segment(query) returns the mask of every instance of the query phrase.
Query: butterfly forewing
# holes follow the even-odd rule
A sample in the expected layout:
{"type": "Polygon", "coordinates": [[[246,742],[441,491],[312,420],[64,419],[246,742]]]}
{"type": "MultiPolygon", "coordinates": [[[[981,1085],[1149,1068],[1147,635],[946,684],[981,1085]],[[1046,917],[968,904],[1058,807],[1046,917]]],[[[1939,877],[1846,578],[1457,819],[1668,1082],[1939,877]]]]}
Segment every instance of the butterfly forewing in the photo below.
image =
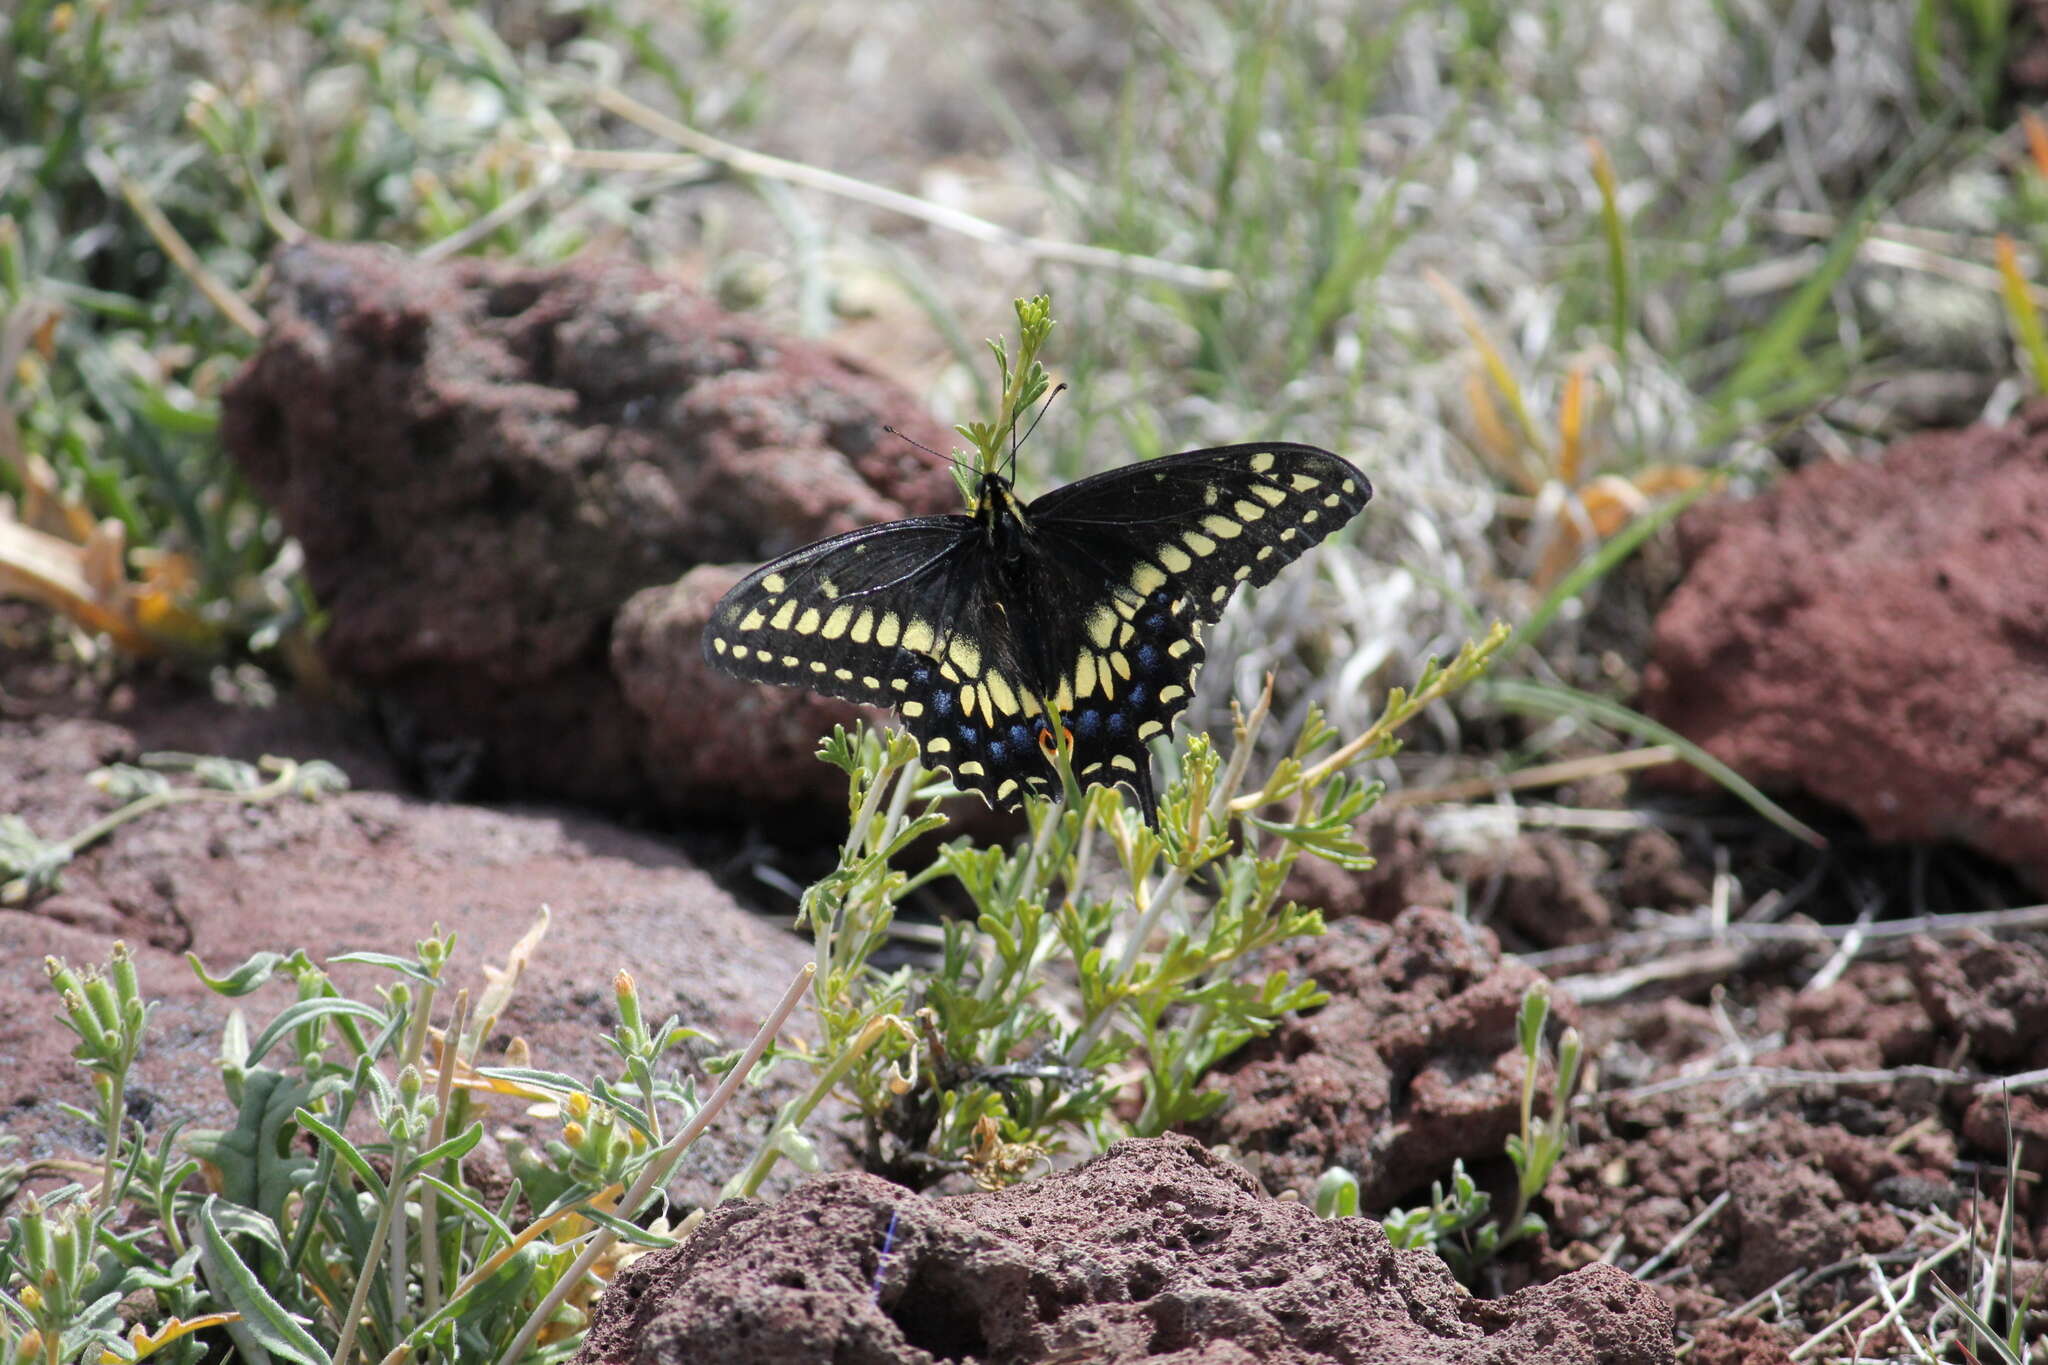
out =
{"type": "Polygon", "coordinates": [[[961,580],[956,567],[977,527],[965,517],[931,517],[872,526],[810,545],[765,564],[732,588],[717,605],[704,635],[704,657],[722,670],[744,679],[804,687],[849,701],[900,707],[910,695],[909,662],[935,647],[943,634],[948,591],[961,580]]]}
{"type": "Polygon", "coordinates": [[[1217,620],[1238,584],[1264,585],[1282,568],[1356,515],[1371,498],[1370,483],[1352,464],[1329,452],[1305,445],[1274,443],[1230,446],[1165,457],[1084,479],[1057,489],[1031,503],[1027,513],[1039,537],[1102,566],[1106,596],[1130,605],[1163,587],[1188,601],[1190,614],[1203,623],[1217,620]]]}
{"type": "Polygon", "coordinates": [[[1074,601],[1056,617],[1071,623],[1050,664],[1057,674],[1045,690],[1073,721],[1078,761],[1098,731],[1112,744],[1094,781],[1130,780],[1132,765],[1145,770],[1144,742],[1167,730],[1191,699],[1204,654],[1200,627],[1219,618],[1239,584],[1260,585],[1357,513],[1372,496],[1366,477],[1346,461],[1318,448],[1288,444],[1230,446],[1163,458],[1069,484],[1033,502],[1026,511],[1049,571],[1063,577],[1074,601]]]}

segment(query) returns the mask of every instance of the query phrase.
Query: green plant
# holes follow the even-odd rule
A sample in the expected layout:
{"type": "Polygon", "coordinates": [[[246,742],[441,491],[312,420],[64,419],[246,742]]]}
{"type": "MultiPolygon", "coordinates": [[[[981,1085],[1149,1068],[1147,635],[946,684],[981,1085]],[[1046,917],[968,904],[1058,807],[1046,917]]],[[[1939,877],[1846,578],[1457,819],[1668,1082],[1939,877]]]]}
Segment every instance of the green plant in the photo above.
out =
{"type": "MultiPolygon", "coordinates": [[[[1382,1224],[1395,1248],[1433,1250],[1449,1264],[1460,1279],[1469,1283],[1476,1272],[1517,1241],[1543,1233],[1547,1224],[1530,1206],[1545,1187],[1570,1138],[1569,1107],[1576,1089],[1583,1045],[1576,1029],[1567,1028],[1559,1038],[1549,1117],[1536,1113],[1535,1102],[1543,1059],[1543,1039],[1549,1013],[1548,987],[1539,981],[1526,989],[1517,1018],[1517,1043],[1524,1059],[1519,1131],[1507,1137],[1504,1149],[1517,1176],[1515,1205],[1506,1219],[1491,1223],[1492,1198],[1466,1173],[1462,1159],[1453,1161],[1448,1190],[1440,1181],[1432,1185],[1430,1204],[1388,1212],[1382,1224]]],[[[1320,1178],[1316,1192],[1316,1209],[1322,1217],[1352,1216],[1358,1209],[1358,1184],[1349,1171],[1333,1166],[1320,1178]]]]}
{"type": "Polygon", "coordinates": [[[93,1189],[71,1185],[36,1199],[8,1220],[0,1251],[0,1362],[64,1362],[91,1348],[117,1361],[153,1355],[190,1365],[217,1349],[223,1332],[242,1358],[321,1365],[373,1357],[394,1365],[416,1355],[471,1362],[555,1360],[576,1347],[586,1305],[619,1262],[619,1243],[667,1245],[664,1227],[641,1228],[674,1162],[749,1074],[810,978],[806,969],[747,1050],[726,1059],[720,1084],[708,1099],[672,1076],[674,1047],[696,1034],[671,1019],[648,1027],[631,976],[615,979],[617,1076],[586,1081],[528,1066],[485,1068],[477,1061],[546,926],[545,915],[473,1003],[467,989],[443,999],[453,938],[429,937],[409,958],[374,952],[340,954],[329,963],[388,976],[370,1000],[350,995],[303,953],[261,952],[219,977],[192,963],[209,989],[238,999],[275,980],[293,985],[297,998],[253,1035],[238,1011],[223,1036],[222,1078],[238,1116],[228,1129],[148,1134],[122,1115],[127,1076],[144,1041],[150,1012],[125,947],[102,972],[49,963],[82,1064],[93,1073],[106,1154],[93,1189]],[[462,1164],[483,1135],[482,1094],[547,1104],[562,1121],[559,1136],[538,1145],[511,1143],[512,1183],[486,1196],[462,1164]],[[121,1338],[114,1306],[138,1290],[153,1295],[161,1320],[121,1338]]]}
{"type": "MultiPolygon", "coordinates": [[[[1426,705],[1474,680],[1507,635],[1502,627],[1443,667],[1429,660],[1412,694],[1395,688],[1375,725],[1345,744],[1314,707],[1262,780],[1252,778],[1273,689],[1237,718],[1228,759],[1205,734],[1192,735],[1172,755],[1157,829],[1147,826],[1116,788],[1080,790],[1059,747],[1064,801],[1028,803],[1029,836],[1013,849],[953,841],[912,872],[900,865],[907,852],[946,823],[938,803],[951,789],[932,782],[907,735],[835,730],[820,756],[849,774],[849,831],[835,868],[804,893],[798,920],[817,945],[819,1045],[777,1053],[809,1068],[811,1083],[787,1107],[727,1193],[752,1193],[781,1158],[811,1159],[801,1126],[831,1092],[844,1092],[862,1116],[868,1167],[918,1187],[961,1169],[987,1184],[1005,1183],[1077,1139],[1098,1147],[1118,1133],[1155,1134],[1209,1117],[1222,1098],[1202,1085],[1208,1070],[1291,1011],[1321,1003],[1321,992],[1279,969],[1245,981],[1245,964],[1276,942],[1321,932],[1320,914],[1283,898],[1288,872],[1305,853],[1357,868],[1370,864],[1355,827],[1381,790],[1352,769],[1396,751],[1395,732],[1426,705]],[[937,971],[881,973],[870,964],[904,896],[949,881],[973,912],[948,923],[937,971]]],[[[1023,340],[1015,360],[994,341],[1001,395],[995,420],[959,428],[988,468],[1047,382],[1037,356],[1051,324],[1045,300],[1017,302],[1023,340]]]]}

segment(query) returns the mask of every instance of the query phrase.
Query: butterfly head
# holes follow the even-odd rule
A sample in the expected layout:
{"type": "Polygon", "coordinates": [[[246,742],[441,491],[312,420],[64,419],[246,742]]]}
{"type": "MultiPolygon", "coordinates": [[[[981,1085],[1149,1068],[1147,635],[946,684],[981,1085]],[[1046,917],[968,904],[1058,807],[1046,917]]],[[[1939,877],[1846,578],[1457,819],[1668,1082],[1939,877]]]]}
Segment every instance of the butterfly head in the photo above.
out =
{"type": "Polygon", "coordinates": [[[1030,524],[1022,504],[1016,497],[1009,480],[998,473],[983,473],[979,494],[971,511],[973,518],[980,524],[998,563],[1013,564],[1029,553],[1030,524]]]}

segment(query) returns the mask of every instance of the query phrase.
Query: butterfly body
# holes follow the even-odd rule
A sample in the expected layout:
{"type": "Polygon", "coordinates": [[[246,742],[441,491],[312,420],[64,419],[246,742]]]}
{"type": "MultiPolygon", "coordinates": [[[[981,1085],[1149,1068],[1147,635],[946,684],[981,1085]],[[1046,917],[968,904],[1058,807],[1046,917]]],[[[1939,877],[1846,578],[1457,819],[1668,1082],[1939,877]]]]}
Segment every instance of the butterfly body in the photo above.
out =
{"type": "Polygon", "coordinates": [[[1083,785],[1124,783],[1136,794],[1149,822],[1157,815],[1146,743],[1166,731],[1191,698],[1204,655],[1200,628],[1218,618],[1239,583],[1261,584],[1364,507],[1372,492],[1364,475],[1342,458],[1314,447],[1274,443],[1225,447],[1164,457],[1076,481],[1024,505],[1005,477],[985,472],[969,514],[916,518],[866,527],[798,549],[758,568],[719,601],[704,635],[704,654],[712,665],[744,679],[800,686],[843,699],[896,708],[929,762],[1000,807],[1059,791],[1048,707],[1071,736],[1074,768],[1083,785]]]}

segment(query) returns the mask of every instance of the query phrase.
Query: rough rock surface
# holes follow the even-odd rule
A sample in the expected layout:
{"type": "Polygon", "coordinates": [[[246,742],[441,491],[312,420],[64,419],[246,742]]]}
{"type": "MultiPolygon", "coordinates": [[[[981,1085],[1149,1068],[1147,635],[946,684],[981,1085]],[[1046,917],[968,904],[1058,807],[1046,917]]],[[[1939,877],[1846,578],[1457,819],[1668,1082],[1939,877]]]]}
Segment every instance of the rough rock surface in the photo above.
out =
{"type": "MultiPolygon", "coordinates": [[[[718,777],[698,786],[652,770],[650,754],[682,748],[741,704],[754,686],[708,677],[693,709],[665,716],[684,732],[665,732],[635,707],[614,668],[613,621],[635,592],[665,587],[699,564],[753,561],[868,522],[955,508],[958,498],[943,467],[882,430],[889,423],[936,447],[946,436],[903,390],[820,346],[778,336],[628,262],[589,261],[545,271],[477,260],[428,265],[374,248],[303,244],[275,257],[265,342],[224,396],[223,439],[231,455],[305,548],[307,575],[331,621],[321,646],[331,671],[376,696],[408,752],[474,791],[559,796],[617,806],[660,800],[680,810],[727,811],[733,795],[718,777]]],[[[785,798],[838,800],[837,775],[809,763],[785,798]]],[[[803,722],[805,743],[817,737],[808,711],[752,703],[752,714],[803,722]]],[[[766,747],[795,743],[788,733],[762,735],[766,747]]]]}
{"type": "MultiPolygon", "coordinates": [[[[287,800],[259,806],[192,804],[162,809],[121,827],[65,868],[61,890],[28,906],[0,912],[0,1129],[22,1141],[11,1159],[98,1154],[98,1136],[58,1106],[89,1103],[89,1079],[75,1062],[41,963],[51,953],[80,966],[104,962],[115,938],[130,943],[145,992],[162,1001],[138,1065],[130,1106],[157,1132],[181,1118],[206,1126],[232,1121],[217,1069],[223,1024],[237,1007],[258,1027],[295,997],[283,981],[233,1002],[204,989],[181,955],[194,951],[217,973],[262,949],[305,948],[316,961],[355,948],[400,953],[438,926],[459,936],[448,981],[473,990],[547,905],[553,924],[500,1023],[500,1043],[525,1037],[536,1065],[589,1077],[617,1065],[599,1035],[614,1024],[611,981],[621,967],[634,972],[650,1020],[672,1014],[728,1043],[749,1037],[807,957],[797,940],[740,908],[673,848],[582,815],[547,809],[499,810],[426,803],[388,790],[397,780],[375,739],[290,702],[268,710],[226,708],[182,685],[145,684],[94,708],[111,720],[78,714],[68,699],[25,697],[20,672],[8,669],[1,689],[18,719],[0,720],[0,782],[6,809],[47,839],[83,828],[109,808],[84,778],[97,766],[163,748],[255,759],[265,753],[326,757],[348,770],[358,789],[314,803],[287,800]]],[[[671,1192],[689,1202],[707,1201],[753,1146],[745,1124],[760,1128],[795,1082],[736,1096],[737,1111],[690,1151],[671,1192]]],[[[336,969],[365,989],[389,978],[366,969],[336,969]]]]}
{"type": "Polygon", "coordinates": [[[665,1365],[716,1360],[734,1365],[779,1365],[830,1360],[845,1365],[926,1365],[940,1361],[1309,1365],[1329,1361],[1372,1361],[1379,1365],[1632,1365],[1673,1360],[1671,1318],[1652,1290],[1610,1266],[1595,1266],[1496,1302],[1470,1298],[1432,1256],[1396,1252],[1371,1219],[1320,1220],[1304,1205],[1265,1198],[1252,1178],[1183,1137],[1121,1142],[1089,1165],[998,1193],[925,1200],[871,1176],[843,1175],[810,1182],[776,1204],[734,1203],[717,1210],[685,1244],[638,1260],[599,1301],[580,1365],[665,1365]]]}
{"type": "Polygon", "coordinates": [[[2035,404],[2007,426],[1924,435],[1899,443],[1874,461],[1807,467],[1753,502],[1702,509],[1682,521],[1689,573],[1658,616],[1643,708],[1763,786],[1803,791],[1854,812],[1880,839],[1966,842],[2048,887],[2048,404],[2035,404]]]}
{"type": "MultiPolygon", "coordinates": [[[[1388,925],[1362,920],[1339,920],[1326,936],[1289,948],[1270,963],[1313,978],[1332,998],[1320,1010],[1283,1024],[1224,1063],[1219,1083],[1231,1100],[1203,1133],[1228,1144],[1259,1169],[1269,1188],[1309,1194],[1324,1169],[1339,1164],[1359,1177],[1362,1207],[1380,1210],[1443,1177],[1455,1157],[1471,1163],[1499,1158],[1505,1137],[1517,1128],[1523,1065],[1516,1043],[1515,1021],[1522,995],[1539,973],[1502,958],[1493,936],[1441,911],[1416,907],[1388,925]]],[[[1559,1028],[1570,1006],[1560,999],[1559,1028]]]]}
{"type": "Polygon", "coordinates": [[[1977,933],[1946,944],[1930,938],[1916,938],[1909,946],[1909,961],[1920,1002],[1935,1026],[1945,1033],[1968,1041],[1969,1056],[1997,1069],[2032,1070],[2048,1064],[2048,955],[2028,943],[1996,941],[1977,933]]]}

